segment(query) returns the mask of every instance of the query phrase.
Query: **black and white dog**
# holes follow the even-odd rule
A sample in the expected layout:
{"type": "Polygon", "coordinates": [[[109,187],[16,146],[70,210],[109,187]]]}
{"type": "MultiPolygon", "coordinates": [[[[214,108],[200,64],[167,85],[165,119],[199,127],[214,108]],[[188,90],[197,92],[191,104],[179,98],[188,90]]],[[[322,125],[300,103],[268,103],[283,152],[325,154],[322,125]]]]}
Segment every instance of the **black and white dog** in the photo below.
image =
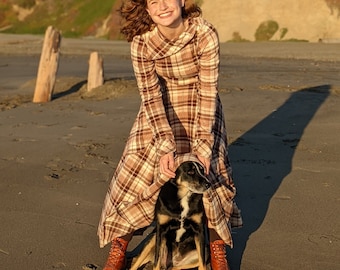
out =
{"type": "Polygon", "coordinates": [[[183,269],[198,268],[198,270],[205,270],[206,266],[204,233],[205,223],[205,217],[202,199],[203,193],[211,186],[204,173],[204,169],[198,162],[190,161],[186,161],[179,166],[176,171],[176,177],[170,180],[162,186],[155,207],[155,218],[156,228],[155,233],[147,243],[140,254],[135,260],[130,269],[137,270],[145,264],[152,261],[154,270],[167,269],[183,269]]]}

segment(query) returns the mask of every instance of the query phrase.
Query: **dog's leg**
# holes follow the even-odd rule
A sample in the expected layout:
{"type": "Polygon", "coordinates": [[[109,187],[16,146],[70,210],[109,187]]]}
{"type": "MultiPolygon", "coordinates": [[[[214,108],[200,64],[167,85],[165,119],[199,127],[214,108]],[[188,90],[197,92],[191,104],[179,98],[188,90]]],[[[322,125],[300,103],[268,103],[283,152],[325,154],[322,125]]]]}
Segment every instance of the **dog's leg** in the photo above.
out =
{"type": "Polygon", "coordinates": [[[149,242],[145,245],[142,251],[136,259],[132,266],[131,266],[130,270],[136,270],[142,266],[143,265],[150,261],[153,261],[154,257],[154,253],[156,241],[156,235],[153,235],[149,242]]]}
{"type": "Polygon", "coordinates": [[[155,249],[154,264],[154,268],[152,269],[160,269],[162,265],[164,256],[167,256],[166,237],[167,232],[169,231],[170,227],[169,225],[163,225],[166,224],[170,221],[170,217],[168,215],[160,214],[161,213],[157,214],[156,233],[155,249]]]}
{"type": "Polygon", "coordinates": [[[159,255],[157,259],[156,260],[156,255],[155,258],[154,264],[153,266],[153,270],[160,270],[167,269],[167,263],[168,251],[169,253],[168,248],[166,245],[166,239],[167,238],[163,237],[162,238],[159,245],[157,246],[155,246],[155,254],[157,251],[159,255]]]}
{"type": "Polygon", "coordinates": [[[205,252],[205,246],[204,237],[201,237],[202,234],[199,235],[201,236],[195,236],[195,243],[198,254],[198,270],[206,270],[205,252]]]}
{"type": "Polygon", "coordinates": [[[159,270],[160,266],[160,250],[161,238],[160,225],[158,222],[156,225],[155,243],[155,247],[154,260],[153,269],[157,269],[157,265],[159,270]]]}
{"type": "Polygon", "coordinates": [[[153,270],[161,270],[162,262],[163,255],[167,253],[168,252],[165,252],[166,247],[165,243],[165,239],[163,239],[160,241],[160,245],[156,245],[155,248],[155,254],[158,253],[158,255],[157,259],[155,255],[155,259],[153,266],[153,270]]]}

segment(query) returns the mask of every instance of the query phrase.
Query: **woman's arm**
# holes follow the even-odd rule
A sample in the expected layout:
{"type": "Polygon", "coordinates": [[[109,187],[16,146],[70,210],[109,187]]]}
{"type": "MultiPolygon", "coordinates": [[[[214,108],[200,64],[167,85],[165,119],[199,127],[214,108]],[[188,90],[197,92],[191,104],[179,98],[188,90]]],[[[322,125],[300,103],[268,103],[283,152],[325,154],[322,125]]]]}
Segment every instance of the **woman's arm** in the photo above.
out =
{"type": "Polygon", "coordinates": [[[209,160],[211,159],[213,143],[213,137],[212,130],[215,119],[216,102],[218,78],[219,66],[219,43],[218,36],[215,29],[212,28],[205,25],[208,29],[202,32],[198,42],[199,74],[198,104],[196,136],[193,148],[195,153],[202,158],[209,160]]]}
{"type": "Polygon", "coordinates": [[[147,59],[147,49],[143,40],[140,36],[136,36],[132,42],[131,47],[131,54],[134,71],[143,106],[146,114],[147,121],[156,139],[157,149],[158,155],[161,156],[176,151],[175,142],[173,133],[167,119],[163,103],[160,83],[155,70],[155,66],[153,61],[147,59]]]}

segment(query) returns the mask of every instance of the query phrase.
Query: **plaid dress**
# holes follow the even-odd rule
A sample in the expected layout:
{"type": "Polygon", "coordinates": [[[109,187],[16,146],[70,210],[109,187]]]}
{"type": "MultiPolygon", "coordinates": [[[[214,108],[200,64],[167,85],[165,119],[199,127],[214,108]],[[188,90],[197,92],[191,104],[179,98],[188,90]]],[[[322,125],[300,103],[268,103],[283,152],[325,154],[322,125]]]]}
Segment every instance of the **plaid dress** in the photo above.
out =
{"type": "Polygon", "coordinates": [[[136,119],[131,130],[124,152],[114,174],[106,196],[98,229],[99,240],[101,248],[114,239],[150,225],[154,218],[154,208],[160,187],[168,180],[165,176],[159,173],[159,160],[162,155],[170,152],[174,152],[176,166],[187,160],[197,160],[196,154],[211,159],[211,165],[209,178],[213,186],[204,195],[203,200],[209,227],[214,228],[227,245],[232,245],[230,228],[242,226],[242,221],[239,210],[233,200],[236,191],[232,178],[232,174],[227,149],[227,137],[223,112],[217,89],[219,66],[219,40],[215,29],[202,18],[189,18],[187,28],[177,39],[171,40],[166,39],[156,28],[140,36],[135,36],[131,44],[131,54],[133,66],[141,98],[141,105],[136,119]]]}

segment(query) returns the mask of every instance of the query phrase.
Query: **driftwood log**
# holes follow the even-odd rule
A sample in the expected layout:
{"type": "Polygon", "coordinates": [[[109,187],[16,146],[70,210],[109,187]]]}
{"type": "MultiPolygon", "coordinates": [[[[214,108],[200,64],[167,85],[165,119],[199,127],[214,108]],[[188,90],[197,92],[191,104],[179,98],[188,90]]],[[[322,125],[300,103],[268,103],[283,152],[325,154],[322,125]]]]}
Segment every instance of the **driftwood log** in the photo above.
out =
{"type": "Polygon", "coordinates": [[[44,40],[38,71],[36,85],[34,93],[33,102],[36,103],[48,102],[51,101],[56,79],[56,75],[58,68],[58,64],[61,39],[61,33],[50,25],[46,30],[44,40]]]}
{"type": "Polygon", "coordinates": [[[103,85],[104,81],[103,70],[103,60],[101,56],[100,56],[98,52],[92,52],[90,55],[89,64],[88,77],[87,86],[87,90],[90,91],[95,88],[99,86],[103,85]]]}

